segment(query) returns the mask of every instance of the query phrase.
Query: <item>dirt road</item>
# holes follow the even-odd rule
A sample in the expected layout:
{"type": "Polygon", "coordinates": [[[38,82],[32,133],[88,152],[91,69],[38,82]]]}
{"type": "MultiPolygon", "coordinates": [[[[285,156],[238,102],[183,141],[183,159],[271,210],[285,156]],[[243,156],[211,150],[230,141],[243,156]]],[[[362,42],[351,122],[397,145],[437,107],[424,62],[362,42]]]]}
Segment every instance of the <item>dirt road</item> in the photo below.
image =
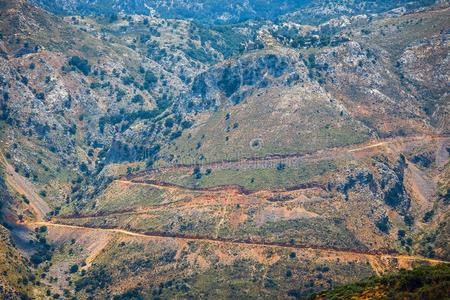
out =
{"type": "MultiPolygon", "coordinates": [[[[26,179],[16,173],[11,165],[1,155],[6,168],[7,182],[20,193],[24,194],[30,201],[31,206],[35,212],[38,221],[26,224],[31,227],[38,226],[45,226],[57,228],[68,228],[80,230],[99,231],[126,235],[139,238],[152,239],[178,239],[190,241],[197,241],[210,243],[240,245],[281,248],[314,250],[345,254],[365,255],[369,257],[378,258],[402,259],[407,260],[424,261],[435,264],[438,263],[448,263],[444,261],[416,256],[410,256],[393,253],[389,250],[385,251],[363,251],[351,249],[339,249],[320,246],[300,245],[295,245],[283,243],[248,240],[242,240],[226,239],[218,237],[200,236],[193,236],[160,232],[134,232],[118,228],[101,228],[82,226],[69,225],[53,222],[43,221],[50,209],[47,203],[34,191],[31,183],[26,179]]],[[[272,163],[278,162],[282,159],[289,158],[302,159],[306,157],[313,159],[322,159],[331,155],[346,155],[396,143],[397,145],[402,142],[419,141],[425,139],[436,139],[441,140],[448,139],[448,137],[436,136],[423,136],[421,137],[412,137],[379,141],[362,145],[328,150],[309,155],[289,155],[285,157],[273,156],[263,158],[247,159],[235,162],[218,162],[208,165],[216,168],[227,167],[236,163],[241,164],[251,163],[255,161],[268,161],[272,163]]],[[[127,182],[132,181],[153,185],[162,186],[168,185],[167,183],[141,180],[136,179],[149,173],[147,172],[141,172],[127,177],[123,179],[127,182]]],[[[193,166],[173,166],[168,169],[185,168],[190,168],[193,166]]],[[[172,189],[181,187],[171,185],[172,189]]],[[[151,172],[160,172],[161,170],[149,171],[151,172]]],[[[220,190],[221,187],[215,187],[220,190]]]]}
{"type": "Polygon", "coordinates": [[[450,140],[450,136],[442,135],[419,135],[421,136],[400,137],[381,140],[377,140],[362,144],[322,150],[312,153],[302,154],[298,153],[278,155],[269,155],[264,157],[246,158],[234,160],[229,160],[209,162],[203,162],[196,164],[179,164],[158,168],[151,170],[146,170],[130,174],[120,179],[128,181],[155,174],[167,172],[192,172],[194,167],[199,166],[205,169],[209,168],[213,170],[220,169],[239,168],[239,170],[269,168],[274,168],[281,163],[287,166],[295,166],[304,162],[313,162],[333,158],[333,159],[358,157],[371,154],[370,150],[391,145],[399,145],[409,143],[420,142],[426,140],[435,140],[447,145],[450,140]]]}
{"type": "Polygon", "coordinates": [[[383,251],[362,251],[347,249],[337,249],[318,246],[318,247],[269,242],[238,240],[230,240],[219,238],[180,235],[157,232],[147,233],[139,233],[121,229],[111,228],[103,228],[79,226],[62,224],[50,222],[41,221],[27,224],[29,226],[43,226],[61,228],[107,232],[147,239],[177,239],[189,241],[195,241],[219,244],[242,245],[276,248],[312,250],[322,251],[330,253],[345,254],[363,255],[368,257],[410,260],[427,262],[432,264],[445,263],[450,263],[446,261],[435,259],[431,259],[418,256],[410,256],[401,254],[389,253],[383,253],[383,251]]]}

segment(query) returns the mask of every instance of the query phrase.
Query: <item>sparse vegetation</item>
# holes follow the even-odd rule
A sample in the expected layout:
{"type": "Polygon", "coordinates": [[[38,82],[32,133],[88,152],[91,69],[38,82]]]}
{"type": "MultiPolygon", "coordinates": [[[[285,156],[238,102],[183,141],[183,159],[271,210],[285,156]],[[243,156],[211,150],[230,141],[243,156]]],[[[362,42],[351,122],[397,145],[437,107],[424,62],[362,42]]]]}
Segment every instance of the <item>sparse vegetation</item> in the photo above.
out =
{"type": "Polygon", "coordinates": [[[421,267],[419,271],[402,271],[392,275],[385,272],[449,260],[448,167],[445,130],[447,85],[444,66],[448,57],[445,35],[449,27],[448,8],[430,1],[338,1],[252,0],[236,6],[235,0],[166,1],[127,4],[80,0],[74,5],[52,0],[20,1],[0,0],[0,61],[0,130],[3,158],[0,169],[0,294],[7,299],[196,299],[303,298],[322,290],[321,298],[442,298],[448,289],[445,267],[421,267]],[[386,276],[339,288],[341,284],[355,282],[383,272],[386,276]]]}
{"type": "Polygon", "coordinates": [[[398,273],[387,274],[379,278],[374,277],[362,282],[335,288],[335,289],[329,292],[320,293],[309,298],[312,299],[348,299],[364,295],[367,297],[379,297],[389,299],[444,299],[450,292],[450,277],[449,279],[450,270],[448,264],[443,264],[432,267],[428,266],[421,266],[411,271],[406,270],[402,270],[398,273]]]}

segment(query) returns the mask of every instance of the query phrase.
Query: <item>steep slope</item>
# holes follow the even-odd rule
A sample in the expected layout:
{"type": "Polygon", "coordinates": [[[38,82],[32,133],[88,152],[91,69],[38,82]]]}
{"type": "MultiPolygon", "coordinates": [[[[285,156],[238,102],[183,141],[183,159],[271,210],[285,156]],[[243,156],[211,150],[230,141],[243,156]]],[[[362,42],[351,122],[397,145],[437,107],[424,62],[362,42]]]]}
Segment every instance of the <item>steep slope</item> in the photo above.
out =
{"type": "Polygon", "coordinates": [[[33,232],[36,255],[30,257],[50,294],[71,298],[154,297],[231,298],[231,293],[246,298],[282,298],[300,296],[388,271],[448,260],[448,123],[447,66],[449,14],[448,3],[412,12],[408,9],[430,3],[417,1],[385,15],[372,15],[406,3],[346,1],[339,6],[318,2],[304,7],[328,21],[312,26],[294,22],[298,16],[308,17],[301,2],[287,1],[276,10],[267,9],[274,1],[249,1],[224,25],[207,25],[213,18],[227,13],[237,3],[171,1],[174,6],[159,15],[109,14],[126,9],[135,14],[142,4],[106,7],[117,2],[46,1],[46,6],[85,15],[58,17],[27,2],[0,0],[0,140],[9,175],[3,177],[13,192],[9,212],[25,222],[19,226],[33,232]],[[195,6],[196,23],[177,9],[195,6]],[[32,206],[48,207],[40,214],[33,214],[32,206]],[[233,24],[248,18],[262,18],[233,24]],[[269,21],[283,15],[276,23],[269,21]]]}
{"type": "Polygon", "coordinates": [[[29,266],[29,263],[20,252],[12,240],[11,236],[9,220],[14,201],[8,190],[7,184],[4,180],[4,171],[2,166],[0,166],[0,252],[0,297],[3,299],[25,299],[30,296],[39,294],[39,287],[35,286],[37,279],[29,266]]]}
{"type": "MultiPolygon", "coordinates": [[[[171,134],[180,130],[183,119],[179,116],[163,134],[160,130],[164,123],[164,118],[171,114],[168,110],[174,97],[185,88],[185,84],[176,76],[164,70],[164,61],[160,64],[127,46],[102,39],[22,1],[15,2],[1,1],[1,36],[1,92],[3,152],[17,172],[33,181],[41,194],[49,199],[53,208],[59,207],[69,196],[72,186],[88,179],[85,175],[100,170],[104,164],[111,161],[142,160],[157,141],[169,139],[171,134]],[[138,125],[127,131],[132,125],[153,122],[144,128],[138,125]],[[110,147],[116,149],[124,144],[121,151],[109,151],[110,147]],[[125,142],[119,143],[124,136],[125,142]]],[[[86,188],[85,193],[96,192],[86,188]]],[[[133,21],[125,19],[127,25],[133,21]]]]}

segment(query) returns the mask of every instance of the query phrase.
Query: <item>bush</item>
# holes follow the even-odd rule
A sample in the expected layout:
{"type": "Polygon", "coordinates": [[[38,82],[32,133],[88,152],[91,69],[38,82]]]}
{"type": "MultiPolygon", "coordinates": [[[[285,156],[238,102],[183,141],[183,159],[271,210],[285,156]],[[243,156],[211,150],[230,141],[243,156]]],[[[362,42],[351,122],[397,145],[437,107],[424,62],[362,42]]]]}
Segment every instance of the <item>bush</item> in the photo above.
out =
{"type": "Polygon", "coordinates": [[[434,266],[420,266],[413,270],[402,270],[397,273],[384,275],[379,278],[373,277],[358,283],[338,287],[330,291],[322,292],[318,294],[311,295],[308,299],[353,299],[360,298],[363,293],[372,294],[376,291],[383,293],[383,298],[388,299],[447,299],[449,291],[448,287],[450,282],[449,277],[450,266],[447,263],[434,266]]]}
{"type": "Polygon", "coordinates": [[[52,250],[51,246],[47,243],[46,238],[42,236],[40,236],[38,240],[36,252],[30,257],[30,262],[36,266],[45,261],[47,261],[51,259],[52,255],[52,250]]]}
{"type": "Polygon", "coordinates": [[[113,298],[113,300],[125,300],[129,299],[138,300],[145,299],[141,292],[141,288],[140,287],[136,288],[130,289],[119,295],[115,295],[113,298]]]}
{"type": "Polygon", "coordinates": [[[278,166],[276,167],[278,171],[281,171],[285,169],[286,165],[284,163],[280,163],[276,165],[278,166]]]}
{"type": "Polygon", "coordinates": [[[75,282],[75,289],[76,291],[80,291],[82,289],[89,289],[90,291],[94,291],[99,288],[102,289],[112,282],[112,279],[110,274],[104,267],[100,267],[102,268],[92,270],[88,275],[84,277],[75,282]]]}
{"type": "Polygon", "coordinates": [[[426,212],[423,217],[423,222],[427,223],[433,218],[434,214],[434,210],[433,210],[426,212]]]}
{"type": "Polygon", "coordinates": [[[175,140],[176,139],[182,135],[182,132],[180,131],[176,131],[172,133],[170,137],[171,140],[175,140]]]}
{"type": "Polygon", "coordinates": [[[183,129],[187,129],[193,126],[192,125],[193,123],[191,121],[185,120],[181,122],[181,126],[183,129]]]}
{"type": "Polygon", "coordinates": [[[120,89],[118,89],[117,92],[116,97],[116,101],[119,102],[123,99],[126,94],[125,91],[124,91],[120,89]]]}
{"type": "Polygon", "coordinates": [[[389,233],[390,225],[389,217],[385,215],[381,217],[376,223],[377,228],[382,232],[387,234],[389,233]]]}
{"type": "Polygon", "coordinates": [[[36,98],[40,100],[44,100],[45,98],[45,94],[41,92],[37,93],[36,94],[36,98]]]}
{"type": "Polygon", "coordinates": [[[88,173],[89,172],[88,165],[87,167],[86,163],[82,162],[79,167],[80,171],[84,173],[88,173]]]}
{"type": "Polygon", "coordinates": [[[193,175],[195,179],[200,179],[202,176],[201,171],[199,166],[197,166],[194,168],[193,175]]]}
{"type": "Polygon", "coordinates": [[[134,96],[133,97],[131,100],[132,103],[135,103],[142,104],[144,101],[143,97],[139,94],[138,94],[134,96]]]}
{"type": "Polygon", "coordinates": [[[410,227],[414,225],[414,217],[410,215],[405,215],[404,217],[404,221],[406,225],[410,227]]]}
{"type": "Polygon", "coordinates": [[[69,65],[70,65],[75,67],[86,76],[91,72],[91,67],[86,59],[83,59],[78,56],[72,56],[69,61],[69,65]]]}
{"type": "Polygon", "coordinates": [[[22,196],[23,201],[27,204],[30,204],[30,202],[28,198],[24,195],[22,195],[22,196]]]}
{"type": "Polygon", "coordinates": [[[174,124],[174,120],[171,118],[167,118],[165,121],[165,127],[170,128],[172,128],[174,124]]]}
{"type": "Polygon", "coordinates": [[[75,264],[71,266],[69,270],[70,273],[72,274],[78,272],[79,268],[77,264],[75,264]]]}
{"type": "Polygon", "coordinates": [[[158,79],[152,71],[148,70],[145,72],[144,81],[144,88],[147,90],[152,87],[157,83],[158,79]]]}

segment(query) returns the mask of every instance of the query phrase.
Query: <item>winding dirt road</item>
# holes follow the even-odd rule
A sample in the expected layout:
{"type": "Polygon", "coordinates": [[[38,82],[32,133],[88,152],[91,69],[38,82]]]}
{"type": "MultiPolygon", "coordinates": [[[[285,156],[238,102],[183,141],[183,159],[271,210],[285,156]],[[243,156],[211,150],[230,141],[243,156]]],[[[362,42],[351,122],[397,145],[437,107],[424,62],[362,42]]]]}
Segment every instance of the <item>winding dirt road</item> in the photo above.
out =
{"type": "Polygon", "coordinates": [[[186,236],[174,234],[168,234],[155,232],[151,233],[141,233],[115,228],[103,228],[69,225],[42,221],[40,222],[36,222],[28,223],[29,226],[43,226],[59,228],[76,229],[81,230],[100,231],[126,235],[128,236],[149,239],[176,239],[188,241],[193,241],[219,244],[242,245],[275,248],[313,250],[322,251],[330,253],[363,255],[368,257],[379,258],[401,259],[406,260],[427,262],[432,264],[445,263],[450,263],[446,261],[436,259],[432,259],[419,256],[411,256],[380,251],[362,251],[347,249],[337,249],[326,247],[317,246],[317,247],[270,242],[251,241],[233,240],[229,240],[221,238],[216,238],[196,236],[186,236]]]}
{"type": "MultiPolygon", "coordinates": [[[[247,240],[242,240],[226,239],[218,237],[200,236],[193,236],[160,232],[134,232],[118,228],[103,228],[83,226],[68,225],[44,220],[50,209],[47,203],[34,191],[33,186],[28,180],[15,172],[13,167],[5,160],[2,154],[1,157],[6,169],[6,177],[7,181],[15,190],[24,195],[30,200],[30,206],[34,210],[37,221],[26,223],[28,227],[44,226],[56,228],[61,228],[107,232],[115,234],[121,234],[138,238],[153,239],[176,239],[220,244],[243,245],[278,248],[314,250],[319,251],[332,252],[338,254],[356,254],[374,258],[384,258],[409,260],[429,262],[433,264],[442,263],[450,263],[445,261],[417,256],[411,256],[394,253],[392,250],[380,251],[363,251],[352,249],[339,249],[321,246],[299,245],[295,245],[284,243],[247,240]]],[[[392,139],[350,147],[346,147],[337,149],[331,149],[308,155],[303,155],[297,154],[281,156],[280,155],[230,162],[216,162],[204,165],[213,168],[224,168],[232,166],[236,164],[253,164],[256,162],[261,162],[276,163],[283,159],[323,159],[327,157],[334,157],[337,155],[347,155],[393,144],[408,142],[420,141],[425,139],[440,140],[448,141],[449,137],[445,136],[419,136],[397,139],[392,139]]],[[[146,171],[133,174],[119,180],[138,182],[145,184],[164,186],[170,186],[176,188],[182,188],[168,183],[148,180],[139,180],[138,178],[149,174],[168,170],[189,169],[194,165],[178,165],[150,171],[146,171]]],[[[231,187],[214,187],[211,191],[231,187]]],[[[241,191],[246,194],[249,191],[241,191]]]]}

